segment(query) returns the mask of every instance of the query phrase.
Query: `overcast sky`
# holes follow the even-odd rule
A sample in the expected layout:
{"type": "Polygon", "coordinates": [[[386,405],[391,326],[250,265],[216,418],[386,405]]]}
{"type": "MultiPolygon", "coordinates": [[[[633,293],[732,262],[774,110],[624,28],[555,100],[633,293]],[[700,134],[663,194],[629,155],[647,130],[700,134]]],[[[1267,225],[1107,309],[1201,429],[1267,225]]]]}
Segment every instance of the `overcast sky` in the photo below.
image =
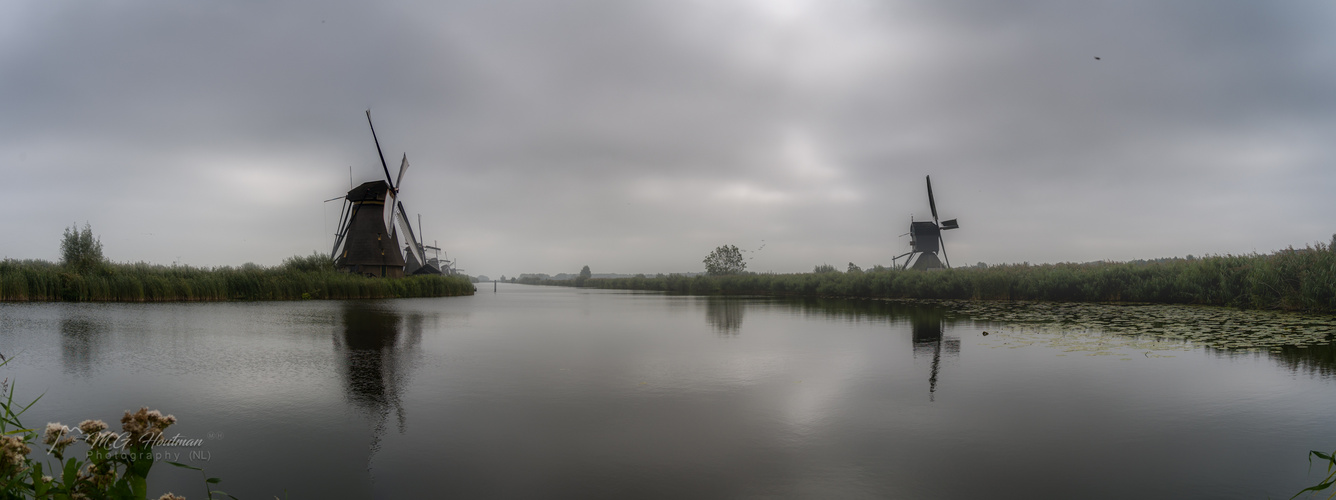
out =
{"type": "Polygon", "coordinates": [[[1336,3],[1312,1],[923,2],[798,0],[443,2],[124,0],[10,0],[0,4],[0,193],[8,214],[0,220],[0,257],[56,260],[62,229],[89,221],[111,260],[206,266],[279,263],[288,256],[330,251],[340,203],[323,203],[357,183],[384,178],[363,112],[370,107],[391,168],[405,152],[411,164],[401,194],[408,211],[422,216],[423,233],[473,274],[593,272],[647,273],[703,270],[703,256],[723,243],[749,250],[748,270],[806,272],[818,263],[881,265],[907,250],[909,217],[930,218],[923,176],[931,175],[941,218],[959,218],[961,229],[944,233],[952,264],[1112,260],[1267,251],[1331,240],[1336,221],[1336,3]]]}

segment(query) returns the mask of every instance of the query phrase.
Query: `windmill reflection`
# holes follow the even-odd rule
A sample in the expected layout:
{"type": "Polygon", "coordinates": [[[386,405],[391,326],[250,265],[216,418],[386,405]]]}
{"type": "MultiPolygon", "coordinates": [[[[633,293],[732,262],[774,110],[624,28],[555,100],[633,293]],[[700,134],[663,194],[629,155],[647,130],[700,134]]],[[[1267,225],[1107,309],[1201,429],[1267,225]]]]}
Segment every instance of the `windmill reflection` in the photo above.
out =
{"type": "Polygon", "coordinates": [[[736,335],[739,331],[742,323],[745,306],[743,299],[716,297],[707,297],[706,302],[706,319],[719,335],[736,335]]]}
{"type": "Polygon", "coordinates": [[[934,402],[936,388],[943,354],[950,356],[959,356],[960,342],[958,338],[949,338],[943,336],[943,326],[945,319],[945,313],[942,309],[930,308],[916,308],[908,312],[912,331],[913,353],[914,357],[930,355],[932,359],[929,383],[929,400],[934,402]]]}
{"type": "Polygon", "coordinates": [[[929,400],[934,401],[940,374],[943,368],[943,358],[959,357],[961,345],[959,338],[944,335],[945,329],[958,321],[947,305],[911,300],[871,300],[816,298],[795,298],[770,301],[764,299],[705,297],[707,321],[721,334],[735,334],[740,329],[744,308],[749,307],[781,307],[830,320],[885,322],[898,332],[907,320],[910,326],[913,358],[929,357],[931,361],[929,380],[929,400]]]}
{"type": "Polygon", "coordinates": [[[400,396],[406,383],[412,363],[421,339],[423,316],[414,314],[405,315],[376,302],[348,301],[343,304],[341,335],[334,335],[335,349],[343,356],[341,368],[347,399],[373,421],[371,453],[376,454],[391,412],[395,415],[400,434],[406,431],[406,417],[400,396]]]}
{"type": "Polygon", "coordinates": [[[100,348],[101,341],[108,329],[107,324],[76,315],[72,315],[61,319],[60,323],[62,366],[65,372],[86,376],[93,372],[93,364],[100,348]]]}

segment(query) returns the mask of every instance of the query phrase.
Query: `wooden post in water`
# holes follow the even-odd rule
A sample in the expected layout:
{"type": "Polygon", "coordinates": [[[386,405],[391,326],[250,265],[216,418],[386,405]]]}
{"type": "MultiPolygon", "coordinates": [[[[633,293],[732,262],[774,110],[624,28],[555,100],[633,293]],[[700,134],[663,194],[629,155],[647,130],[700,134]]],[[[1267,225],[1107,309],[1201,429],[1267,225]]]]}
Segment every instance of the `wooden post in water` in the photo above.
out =
{"type": "Polygon", "coordinates": [[[496,293],[497,289],[497,281],[495,280],[493,280],[494,286],[494,293],[496,293]]]}

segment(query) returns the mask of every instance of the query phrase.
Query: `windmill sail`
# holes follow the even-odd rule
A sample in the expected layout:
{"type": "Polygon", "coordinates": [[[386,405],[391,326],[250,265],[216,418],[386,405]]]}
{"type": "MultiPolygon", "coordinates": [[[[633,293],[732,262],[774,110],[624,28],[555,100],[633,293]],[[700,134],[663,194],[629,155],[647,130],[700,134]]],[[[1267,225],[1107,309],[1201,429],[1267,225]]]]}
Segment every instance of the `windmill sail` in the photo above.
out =
{"type": "Polygon", "coordinates": [[[409,221],[407,220],[403,206],[399,202],[397,213],[398,220],[405,233],[406,244],[409,252],[405,259],[407,266],[405,270],[406,274],[414,273],[419,268],[427,263],[424,250],[420,241],[416,236],[409,221]]]}
{"type": "Polygon", "coordinates": [[[927,185],[927,191],[930,205],[931,213],[932,213],[934,222],[938,221],[938,216],[932,191],[931,184],[930,176],[925,176],[927,185]]]}
{"type": "MultiPolygon", "coordinates": [[[[373,140],[375,143],[377,151],[388,183],[391,178],[387,165],[384,158],[383,152],[379,144],[378,139],[375,133],[369,108],[366,112],[369,126],[373,135],[373,140]]],[[[390,184],[391,191],[397,191],[397,186],[390,184]]]]}
{"type": "Polygon", "coordinates": [[[336,234],[334,245],[330,255],[331,259],[338,259],[347,234],[347,224],[350,217],[356,210],[358,206],[347,202],[345,198],[338,225],[339,230],[336,234]]]}
{"type": "Polygon", "coordinates": [[[404,175],[406,171],[409,166],[409,163],[406,158],[406,154],[405,153],[402,159],[401,165],[397,179],[394,185],[396,191],[401,187],[404,175]]]}
{"type": "Polygon", "coordinates": [[[394,227],[395,215],[396,197],[394,192],[392,189],[387,191],[384,202],[383,221],[384,226],[388,234],[392,236],[396,235],[394,227]]]}

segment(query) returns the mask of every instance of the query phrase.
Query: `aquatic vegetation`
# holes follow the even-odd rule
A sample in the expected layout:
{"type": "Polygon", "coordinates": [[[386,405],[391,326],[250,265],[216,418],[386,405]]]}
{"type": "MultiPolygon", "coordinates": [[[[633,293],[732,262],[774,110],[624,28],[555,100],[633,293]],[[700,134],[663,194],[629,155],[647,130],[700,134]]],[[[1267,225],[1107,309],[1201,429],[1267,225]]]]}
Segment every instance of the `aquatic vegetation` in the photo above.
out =
{"type": "MultiPolygon", "coordinates": [[[[1242,310],[1210,306],[1154,304],[1110,304],[1029,302],[940,301],[955,314],[991,325],[990,330],[1011,334],[1023,332],[1051,334],[1093,333],[1134,338],[1138,342],[1155,342],[1154,346],[1146,345],[1147,349],[1171,348],[1167,341],[1221,349],[1281,351],[1287,347],[1328,346],[1336,332],[1336,318],[1329,315],[1268,310],[1242,310]]],[[[1131,342],[1125,338],[1117,342],[1131,342]]]]}
{"type": "MultiPolygon", "coordinates": [[[[1311,467],[1313,456],[1328,462],[1327,469],[1328,475],[1316,485],[1304,489],[1294,495],[1291,499],[1296,498],[1306,492],[1312,494],[1329,488],[1336,484],[1336,452],[1328,453],[1313,450],[1309,452],[1309,462],[1311,467]]],[[[1332,498],[1336,497],[1336,491],[1327,498],[1332,498]]]]}
{"type": "Polygon", "coordinates": [[[91,272],[75,272],[57,264],[38,260],[0,260],[0,301],[112,301],[135,302],[336,299],[426,297],[454,296],[473,294],[473,286],[465,276],[415,276],[396,279],[372,278],[334,271],[322,255],[289,257],[281,266],[269,267],[247,264],[240,267],[201,268],[188,266],[165,266],[142,263],[126,264],[105,264],[91,272]]]}

